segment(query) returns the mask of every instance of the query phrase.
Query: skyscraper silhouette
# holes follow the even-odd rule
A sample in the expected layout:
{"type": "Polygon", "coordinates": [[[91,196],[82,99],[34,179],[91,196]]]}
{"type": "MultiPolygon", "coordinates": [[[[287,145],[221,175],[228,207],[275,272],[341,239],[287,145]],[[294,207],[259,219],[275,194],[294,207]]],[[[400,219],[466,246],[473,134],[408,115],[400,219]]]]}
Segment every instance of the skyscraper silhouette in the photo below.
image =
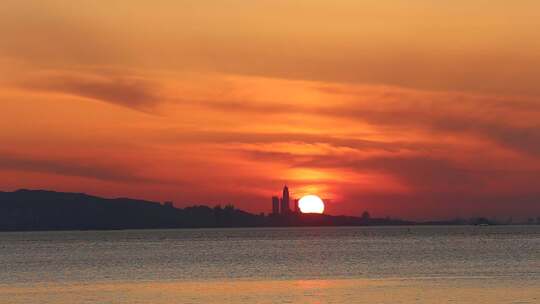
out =
{"type": "Polygon", "coordinates": [[[272,199],[272,214],[277,215],[279,214],[280,210],[279,206],[280,202],[279,197],[275,196],[273,196],[272,199]]]}
{"type": "Polygon", "coordinates": [[[289,202],[290,201],[289,194],[289,190],[287,186],[285,185],[283,189],[283,194],[281,202],[281,214],[288,214],[290,213],[290,209],[289,202]]]}

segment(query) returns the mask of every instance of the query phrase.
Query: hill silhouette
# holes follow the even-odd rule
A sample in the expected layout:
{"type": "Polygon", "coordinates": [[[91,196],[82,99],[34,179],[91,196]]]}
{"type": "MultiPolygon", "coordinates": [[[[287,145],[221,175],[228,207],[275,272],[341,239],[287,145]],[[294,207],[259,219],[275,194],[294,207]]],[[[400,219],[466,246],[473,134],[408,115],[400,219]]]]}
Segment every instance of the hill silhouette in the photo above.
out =
{"type": "Polygon", "coordinates": [[[130,229],[180,228],[225,227],[301,226],[344,226],[367,225],[391,225],[414,224],[411,222],[387,219],[369,219],[347,216],[336,216],[312,214],[291,214],[286,216],[262,215],[256,215],[235,208],[231,205],[211,207],[201,205],[183,208],[176,208],[169,204],[125,198],[108,199],[81,193],[68,193],[40,190],[19,190],[12,192],[0,192],[0,231],[54,230],[85,230],[130,229]]]}

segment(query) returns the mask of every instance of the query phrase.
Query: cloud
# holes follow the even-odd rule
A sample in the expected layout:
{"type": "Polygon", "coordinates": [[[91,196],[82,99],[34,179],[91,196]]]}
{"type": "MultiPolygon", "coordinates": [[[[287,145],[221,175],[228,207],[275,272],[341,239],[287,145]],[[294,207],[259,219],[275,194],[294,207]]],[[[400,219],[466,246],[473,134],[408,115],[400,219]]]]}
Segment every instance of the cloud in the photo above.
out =
{"type": "MultiPolygon", "coordinates": [[[[413,134],[420,132],[429,133],[433,136],[446,136],[467,137],[490,141],[499,146],[535,156],[540,155],[540,113],[540,99],[511,96],[499,96],[450,92],[425,91],[378,85],[353,85],[309,83],[299,83],[298,86],[306,86],[319,93],[318,98],[324,102],[315,103],[298,101],[278,92],[275,99],[252,101],[249,96],[240,99],[206,100],[198,104],[212,110],[229,113],[242,112],[257,115],[309,115],[348,122],[369,124],[373,130],[378,131],[382,134],[389,134],[393,132],[413,134]]],[[[356,140],[352,138],[349,142],[354,144],[356,140]]],[[[307,92],[315,94],[312,90],[307,92]]],[[[391,140],[395,144],[397,140],[391,140]]]]}
{"type": "MultiPolygon", "coordinates": [[[[489,106],[478,104],[476,112],[470,112],[466,110],[459,112],[447,110],[442,106],[436,110],[426,111],[419,109],[413,109],[406,111],[395,111],[391,110],[378,112],[366,110],[362,111],[348,111],[342,114],[355,119],[362,120],[376,125],[413,128],[427,132],[457,136],[464,135],[488,140],[500,146],[524,153],[536,156],[540,156],[540,124],[535,121],[519,121],[519,113],[512,113],[512,109],[508,109],[505,113],[498,113],[492,116],[483,114],[481,109],[489,106]]],[[[540,119],[540,112],[536,117],[540,119]]]]}
{"type": "Polygon", "coordinates": [[[457,192],[472,190],[480,191],[484,184],[481,177],[482,172],[475,171],[465,166],[462,167],[447,159],[437,159],[426,155],[407,157],[397,155],[393,157],[384,156],[373,157],[365,159],[347,159],[331,157],[326,157],[323,159],[317,158],[309,162],[296,164],[300,166],[319,167],[348,169],[361,173],[380,173],[396,177],[404,184],[408,185],[416,192],[446,192],[450,191],[457,192]]]}
{"type": "Polygon", "coordinates": [[[342,147],[363,150],[374,149],[394,151],[402,147],[411,147],[405,143],[390,143],[367,140],[349,135],[338,136],[338,135],[308,133],[284,132],[251,132],[229,131],[179,131],[173,130],[168,132],[167,138],[182,142],[191,142],[225,144],[229,143],[258,144],[285,143],[316,144],[326,144],[337,147],[342,147]]]}
{"type": "Polygon", "coordinates": [[[104,71],[97,73],[45,72],[24,81],[19,85],[25,89],[55,93],[67,94],[114,104],[146,112],[150,111],[162,100],[158,93],[159,88],[157,84],[142,78],[130,75],[123,75],[116,73],[109,73],[104,71]]]}
{"type": "Polygon", "coordinates": [[[400,128],[406,127],[441,134],[467,135],[490,140],[502,146],[526,153],[538,156],[540,152],[540,125],[537,121],[540,117],[540,100],[536,99],[501,96],[477,95],[452,92],[439,92],[419,91],[396,88],[382,87],[371,89],[367,87],[324,86],[320,89],[326,93],[350,96],[353,100],[348,107],[332,107],[320,110],[320,114],[367,122],[373,125],[400,128]]]}
{"type": "Polygon", "coordinates": [[[136,171],[124,165],[118,163],[99,161],[87,159],[52,159],[29,156],[22,156],[3,152],[0,156],[0,170],[10,170],[45,173],[89,178],[106,181],[133,183],[156,182],[154,180],[137,175],[136,171]]]}

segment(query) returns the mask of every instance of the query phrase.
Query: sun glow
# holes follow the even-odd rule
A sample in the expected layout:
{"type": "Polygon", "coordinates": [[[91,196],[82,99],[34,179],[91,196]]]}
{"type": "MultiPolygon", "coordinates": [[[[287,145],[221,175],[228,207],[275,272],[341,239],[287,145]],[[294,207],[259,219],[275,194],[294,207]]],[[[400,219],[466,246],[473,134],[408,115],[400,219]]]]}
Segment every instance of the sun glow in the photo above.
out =
{"type": "Polygon", "coordinates": [[[324,207],[325,209],[324,203],[321,198],[315,195],[307,195],[303,197],[298,201],[298,205],[302,213],[317,213],[322,214],[324,211],[324,207]]]}

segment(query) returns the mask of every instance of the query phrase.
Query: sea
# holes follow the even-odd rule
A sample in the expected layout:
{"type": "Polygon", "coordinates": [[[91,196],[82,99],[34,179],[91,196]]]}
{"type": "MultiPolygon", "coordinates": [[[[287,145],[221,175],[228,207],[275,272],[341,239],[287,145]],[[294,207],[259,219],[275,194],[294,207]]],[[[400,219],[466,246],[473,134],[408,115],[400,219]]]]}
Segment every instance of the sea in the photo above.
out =
{"type": "Polygon", "coordinates": [[[392,227],[335,227],[139,230],[35,232],[0,232],[0,304],[52,303],[56,304],[89,303],[297,303],[511,303],[519,304],[540,303],[540,226],[398,226],[392,227]]]}

